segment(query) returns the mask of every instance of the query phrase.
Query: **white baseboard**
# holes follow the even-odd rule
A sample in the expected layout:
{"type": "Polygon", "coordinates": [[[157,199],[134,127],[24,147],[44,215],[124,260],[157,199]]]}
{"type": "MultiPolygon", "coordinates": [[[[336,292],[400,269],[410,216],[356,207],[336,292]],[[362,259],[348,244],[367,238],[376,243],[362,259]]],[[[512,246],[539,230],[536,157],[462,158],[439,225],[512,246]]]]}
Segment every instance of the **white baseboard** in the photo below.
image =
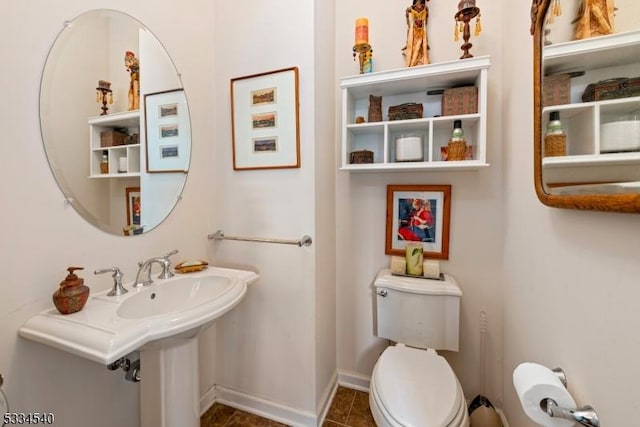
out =
{"type": "Polygon", "coordinates": [[[338,384],[338,373],[334,371],[334,374],[326,388],[320,401],[316,409],[316,413],[320,415],[317,420],[317,426],[321,426],[323,424],[337,390],[338,384]]]}
{"type": "Polygon", "coordinates": [[[200,398],[200,417],[216,402],[215,386],[213,386],[200,398]]]}
{"type": "Polygon", "coordinates": [[[347,371],[342,371],[338,370],[338,384],[349,388],[361,391],[368,392],[370,384],[370,377],[358,373],[347,371]]]}
{"type": "Polygon", "coordinates": [[[252,396],[223,386],[215,385],[208,390],[200,400],[200,414],[201,416],[216,402],[229,406],[295,427],[314,427],[322,425],[335,395],[338,385],[338,373],[336,372],[328,384],[316,409],[319,416],[307,411],[303,411],[263,399],[252,396]]]}
{"type": "Polygon", "coordinates": [[[311,412],[303,411],[237,391],[221,386],[215,386],[216,391],[215,396],[215,401],[220,403],[276,421],[284,423],[291,426],[300,427],[315,427],[319,424],[316,415],[311,412]]]}

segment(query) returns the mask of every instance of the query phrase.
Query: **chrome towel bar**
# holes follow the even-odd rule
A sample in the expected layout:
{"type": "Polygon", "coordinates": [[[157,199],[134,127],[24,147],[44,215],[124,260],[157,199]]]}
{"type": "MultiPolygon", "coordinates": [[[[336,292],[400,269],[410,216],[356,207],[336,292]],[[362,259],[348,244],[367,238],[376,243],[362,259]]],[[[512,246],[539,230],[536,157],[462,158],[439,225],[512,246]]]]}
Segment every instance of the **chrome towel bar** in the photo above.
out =
{"type": "Polygon", "coordinates": [[[227,240],[246,241],[251,242],[270,243],[283,244],[296,245],[300,247],[305,246],[310,246],[312,243],[312,239],[309,235],[305,235],[299,240],[292,240],[280,239],[264,238],[244,237],[230,236],[226,236],[222,230],[218,230],[213,234],[208,235],[208,240],[227,240]]]}

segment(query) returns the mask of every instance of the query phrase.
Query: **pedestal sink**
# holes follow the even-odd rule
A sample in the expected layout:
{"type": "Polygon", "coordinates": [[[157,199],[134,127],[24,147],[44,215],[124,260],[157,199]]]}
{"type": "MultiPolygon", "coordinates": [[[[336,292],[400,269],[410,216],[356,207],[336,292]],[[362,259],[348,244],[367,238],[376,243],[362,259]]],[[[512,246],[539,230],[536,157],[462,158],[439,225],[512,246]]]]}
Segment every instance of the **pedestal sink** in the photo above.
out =
{"type": "Polygon", "coordinates": [[[199,398],[197,333],[240,303],[247,291],[247,286],[258,279],[258,275],[250,271],[210,267],[203,271],[176,276],[166,280],[157,280],[147,287],[134,289],[125,285],[129,292],[121,296],[109,297],[107,291],[91,296],[82,311],[68,315],[62,315],[54,308],[42,312],[28,320],[18,331],[21,336],[105,365],[110,364],[136,350],[140,351],[142,377],[141,386],[141,427],[199,427],[199,398]]]}

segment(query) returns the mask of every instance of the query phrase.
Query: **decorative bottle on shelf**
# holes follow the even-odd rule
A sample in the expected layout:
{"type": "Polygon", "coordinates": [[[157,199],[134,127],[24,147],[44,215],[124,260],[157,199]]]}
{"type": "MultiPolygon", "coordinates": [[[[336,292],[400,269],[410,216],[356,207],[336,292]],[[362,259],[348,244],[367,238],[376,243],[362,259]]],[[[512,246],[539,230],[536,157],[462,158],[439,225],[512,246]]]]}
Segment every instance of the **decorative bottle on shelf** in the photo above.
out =
{"type": "Polygon", "coordinates": [[[544,140],[544,157],[559,156],[566,156],[566,135],[564,132],[560,118],[560,114],[557,110],[550,113],[550,118],[544,140]]]}
{"type": "Polygon", "coordinates": [[[103,151],[100,166],[100,170],[102,174],[106,174],[109,173],[109,166],[108,153],[107,151],[103,151]]]}
{"type": "Polygon", "coordinates": [[[448,143],[447,150],[447,160],[451,161],[462,160],[466,160],[467,154],[467,147],[465,138],[461,123],[461,120],[455,120],[451,137],[448,143]]]}

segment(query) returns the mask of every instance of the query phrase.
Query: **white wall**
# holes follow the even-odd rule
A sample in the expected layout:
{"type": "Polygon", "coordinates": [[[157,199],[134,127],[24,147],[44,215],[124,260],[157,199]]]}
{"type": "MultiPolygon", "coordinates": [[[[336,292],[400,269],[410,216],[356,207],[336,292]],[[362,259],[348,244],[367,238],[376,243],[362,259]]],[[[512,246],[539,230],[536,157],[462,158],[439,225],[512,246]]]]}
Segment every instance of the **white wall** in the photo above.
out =
{"type": "Polygon", "coordinates": [[[234,401],[280,408],[291,417],[290,422],[313,423],[335,372],[335,278],[333,177],[334,171],[332,135],[334,81],[330,66],[333,46],[325,43],[324,30],[332,31],[333,2],[285,0],[274,7],[273,3],[256,1],[245,2],[242,7],[230,2],[217,2],[214,24],[215,92],[214,122],[216,146],[215,177],[222,185],[215,187],[216,211],[221,219],[214,225],[229,235],[298,239],[307,233],[315,241],[311,247],[302,247],[225,241],[215,244],[214,255],[219,263],[257,267],[261,277],[238,307],[223,319],[218,330],[215,372],[220,397],[234,401]],[[232,144],[230,109],[230,79],[296,66],[299,70],[300,132],[301,167],[296,169],[252,170],[234,171],[232,167],[232,144]],[[328,60],[327,69],[319,67],[316,59],[328,60]]]}
{"type": "Polygon", "coordinates": [[[504,368],[503,377],[506,413],[512,426],[535,426],[523,413],[512,386],[512,372],[519,363],[527,361],[562,367],[567,375],[570,390],[579,405],[590,404],[596,408],[602,425],[619,426],[633,425],[635,418],[637,381],[640,376],[637,360],[640,356],[640,342],[635,331],[638,320],[637,302],[640,297],[638,253],[640,245],[635,232],[640,225],[639,215],[563,210],[545,207],[537,200],[533,187],[532,100],[530,87],[523,88],[521,82],[532,80],[532,39],[529,33],[528,0],[519,0],[510,4],[510,9],[523,12],[510,14],[510,19],[504,21],[505,45],[505,63],[510,63],[511,71],[505,74],[504,105],[504,141],[510,141],[505,152],[505,177],[503,187],[505,200],[504,319],[504,368]]]}
{"type": "MultiPolygon", "coordinates": [[[[468,397],[472,398],[479,393],[479,312],[484,309],[488,316],[487,351],[487,393],[492,400],[501,401],[502,310],[501,282],[503,225],[502,220],[502,205],[501,74],[501,27],[502,10],[500,3],[485,2],[481,4],[483,32],[479,37],[471,36],[474,56],[491,55],[492,66],[489,71],[487,157],[490,167],[478,171],[448,172],[351,174],[338,171],[336,180],[338,273],[337,278],[338,367],[343,375],[356,379],[369,377],[376,359],[387,343],[373,336],[371,283],[379,269],[388,267],[390,259],[384,252],[385,230],[386,186],[390,184],[452,184],[450,259],[441,263],[442,270],[456,277],[463,291],[461,314],[460,352],[442,352],[454,368],[468,397]]],[[[338,77],[358,74],[358,65],[351,56],[354,39],[354,24],[357,17],[364,16],[369,19],[369,38],[374,54],[374,71],[378,71],[404,67],[401,51],[406,39],[405,9],[412,2],[358,1],[336,3],[336,64],[338,77]]],[[[463,54],[459,48],[463,41],[455,42],[453,38],[455,3],[429,2],[428,34],[431,48],[430,55],[432,62],[455,60],[463,54]]],[[[336,150],[341,135],[336,128],[336,150]]],[[[340,100],[336,83],[336,106],[340,100]]]]}
{"type": "MultiPolygon", "coordinates": [[[[94,269],[117,265],[123,270],[126,280],[132,280],[137,268],[137,261],[161,254],[175,248],[180,249],[179,260],[206,256],[209,246],[205,236],[212,228],[213,206],[212,193],[203,190],[215,185],[209,166],[214,152],[211,143],[213,136],[209,120],[212,109],[212,51],[193,42],[212,39],[212,7],[204,2],[183,2],[157,7],[157,3],[145,0],[136,1],[68,0],[54,3],[28,1],[3,5],[6,19],[0,30],[0,51],[5,59],[0,85],[6,101],[0,105],[4,162],[0,172],[2,242],[0,248],[3,276],[0,288],[0,371],[6,380],[3,389],[9,397],[12,411],[54,411],[57,426],[139,426],[138,386],[125,382],[121,372],[113,373],[102,366],[18,337],[17,330],[28,317],[51,306],[51,296],[64,276],[66,267],[72,265],[85,266],[82,276],[93,292],[108,289],[111,278],[107,275],[93,276],[94,269]],[[39,124],[39,83],[46,56],[64,21],[90,9],[104,7],[122,10],[144,22],[163,42],[181,72],[192,110],[194,145],[192,167],[182,200],[167,221],[149,234],[130,238],[108,235],[88,224],[71,208],[64,208],[63,197],[50,172],[42,145],[39,124]]],[[[96,94],[93,89],[85,95],[93,100],[96,94]]]]}
{"type": "MultiPolygon", "coordinates": [[[[535,425],[522,412],[512,384],[512,370],[521,362],[530,361],[563,368],[568,377],[569,389],[579,405],[590,404],[596,408],[602,425],[627,426],[636,423],[637,382],[640,377],[640,343],[636,329],[638,322],[637,302],[640,298],[638,253],[640,244],[635,232],[640,225],[640,215],[563,210],[546,207],[537,200],[533,187],[532,112],[532,90],[521,83],[532,81],[532,39],[528,32],[530,0],[519,0],[509,3],[510,15],[504,22],[504,58],[510,69],[505,74],[503,127],[505,146],[503,191],[505,200],[504,317],[504,363],[503,378],[505,401],[504,407],[511,426],[527,427],[535,425]]],[[[617,2],[620,17],[626,14],[623,3],[617,2]]]]}
{"type": "Polygon", "coordinates": [[[335,102],[333,95],[335,87],[334,73],[327,70],[335,70],[335,61],[333,48],[335,36],[335,1],[315,1],[314,17],[315,21],[314,51],[315,55],[315,111],[316,141],[314,155],[316,166],[315,176],[316,240],[316,270],[315,274],[316,286],[315,308],[316,312],[316,414],[322,413],[322,409],[319,405],[327,404],[327,400],[332,396],[325,395],[332,391],[329,387],[333,385],[337,367],[336,356],[336,248],[335,185],[335,159],[331,142],[334,134],[335,124],[334,118],[335,102]]]}

